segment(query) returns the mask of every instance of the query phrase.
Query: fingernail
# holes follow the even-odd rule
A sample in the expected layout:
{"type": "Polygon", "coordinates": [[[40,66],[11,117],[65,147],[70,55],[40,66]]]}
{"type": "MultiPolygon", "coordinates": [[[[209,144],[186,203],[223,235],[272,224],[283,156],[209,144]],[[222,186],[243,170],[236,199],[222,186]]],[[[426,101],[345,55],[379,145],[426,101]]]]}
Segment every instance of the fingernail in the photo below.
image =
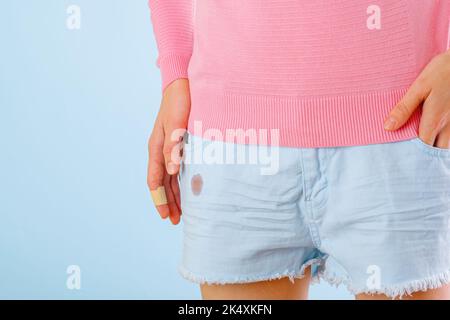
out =
{"type": "Polygon", "coordinates": [[[384,125],[384,129],[387,130],[394,130],[396,128],[397,122],[393,117],[389,117],[386,121],[384,125]]]}
{"type": "Polygon", "coordinates": [[[169,162],[167,166],[167,170],[170,175],[175,174],[177,169],[177,167],[173,162],[169,162]]]}

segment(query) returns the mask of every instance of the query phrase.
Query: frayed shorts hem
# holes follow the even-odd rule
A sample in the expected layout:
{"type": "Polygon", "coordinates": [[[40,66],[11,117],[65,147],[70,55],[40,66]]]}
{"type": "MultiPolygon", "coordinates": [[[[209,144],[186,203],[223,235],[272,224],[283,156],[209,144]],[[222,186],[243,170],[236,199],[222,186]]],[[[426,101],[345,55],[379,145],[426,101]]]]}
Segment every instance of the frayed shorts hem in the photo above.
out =
{"type": "MultiPolygon", "coordinates": [[[[445,271],[419,280],[414,280],[398,284],[388,285],[382,285],[377,288],[372,288],[361,286],[357,287],[349,277],[340,277],[330,272],[322,271],[316,274],[312,274],[311,283],[319,283],[323,280],[331,285],[336,286],[344,285],[350,293],[356,296],[360,294],[375,295],[381,294],[393,299],[401,299],[405,296],[411,296],[413,293],[426,291],[440,288],[446,285],[450,284],[450,269],[445,271]]],[[[292,283],[296,279],[302,279],[305,275],[305,271],[309,266],[316,265],[321,265],[322,259],[313,259],[303,264],[299,270],[286,270],[282,272],[262,275],[244,275],[226,279],[225,277],[203,276],[199,275],[192,272],[183,266],[179,266],[178,270],[182,277],[191,282],[199,284],[217,285],[250,283],[264,281],[276,280],[284,278],[288,278],[292,283]]]]}
{"type": "MultiPolygon", "coordinates": [[[[302,265],[299,270],[292,270],[288,269],[281,272],[269,274],[255,275],[245,275],[239,276],[232,278],[218,277],[214,276],[205,276],[194,273],[188,269],[181,265],[178,267],[178,271],[182,277],[191,282],[199,284],[207,284],[211,285],[220,284],[239,284],[256,282],[265,281],[275,280],[288,277],[292,283],[296,279],[300,279],[304,278],[305,274],[305,270],[309,267],[313,265],[319,265],[322,261],[322,259],[311,259],[302,265]]],[[[316,282],[319,279],[314,279],[316,275],[312,275],[312,277],[316,282]]]]}
{"type": "Polygon", "coordinates": [[[354,284],[350,278],[346,277],[340,277],[325,271],[319,273],[315,279],[318,284],[320,280],[324,280],[331,285],[338,287],[342,284],[346,287],[349,292],[356,296],[361,294],[372,295],[384,295],[392,299],[401,299],[405,296],[411,296],[412,294],[440,288],[446,285],[450,284],[450,269],[445,271],[419,280],[414,280],[391,285],[382,285],[376,288],[363,287],[359,287],[354,284]]]}

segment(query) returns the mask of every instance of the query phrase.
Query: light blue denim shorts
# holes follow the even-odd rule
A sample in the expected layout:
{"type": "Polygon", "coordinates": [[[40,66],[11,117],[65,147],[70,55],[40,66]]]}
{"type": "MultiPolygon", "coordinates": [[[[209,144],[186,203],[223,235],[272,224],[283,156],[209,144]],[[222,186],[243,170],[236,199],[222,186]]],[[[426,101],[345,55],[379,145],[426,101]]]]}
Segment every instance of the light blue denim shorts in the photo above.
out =
{"type": "Polygon", "coordinates": [[[382,293],[392,298],[439,287],[450,282],[450,150],[437,148],[424,143],[418,138],[398,142],[363,146],[328,148],[304,148],[264,147],[207,140],[188,134],[184,147],[184,156],[179,175],[182,209],[183,235],[183,254],[179,269],[182,276],[196,283],[221,284],[246,283],[288,277],[292,280],[303,276],[306,268],[311,265],[313,281],[323,279],[333,284],[345,284],[352,293],[382,293]]]}

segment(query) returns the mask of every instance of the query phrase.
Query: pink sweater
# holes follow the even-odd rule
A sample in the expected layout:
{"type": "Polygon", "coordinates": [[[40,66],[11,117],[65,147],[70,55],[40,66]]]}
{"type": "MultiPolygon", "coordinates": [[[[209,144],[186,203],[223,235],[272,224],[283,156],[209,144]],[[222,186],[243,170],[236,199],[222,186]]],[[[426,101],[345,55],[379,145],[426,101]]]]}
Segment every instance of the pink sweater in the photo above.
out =
{"type": "Polygon", "coordinates": [[[248,139],[245,143],[275,144],[294,147],[315,147],[361,145],[396,141],[417,137],[420,109],[403,128],[396,132],[386,132],[383,127],[385,117],[401,98],[426,64],[436,55],[445,51],[449,45],[450,0],[209,0],[149,0],[151,15],[159,51],[158,65],[161,69],[163,88],[176,79],[189,77],[192,103],[188,129],[191,133],[233,142],[233,130],[243,130],[250,137],[255,134],[261,138],[257,141],[248,139]],[[262,137],[266,132],[274,134],[266,141],[262,137]]]}

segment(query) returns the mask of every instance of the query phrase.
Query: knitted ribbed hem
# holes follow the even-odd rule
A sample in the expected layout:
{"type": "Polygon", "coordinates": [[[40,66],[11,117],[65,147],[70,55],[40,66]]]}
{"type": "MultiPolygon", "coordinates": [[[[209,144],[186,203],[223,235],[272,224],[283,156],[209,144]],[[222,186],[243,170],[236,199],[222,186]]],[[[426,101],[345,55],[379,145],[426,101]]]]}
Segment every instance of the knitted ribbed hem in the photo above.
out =
{"type": "Polygon", "coordinates": [[[394,132],[384,130],[384,124],[385,118],[406,93],[407,88],[399,89],[390,91],[356,95],[309,98],[304,98],[269,96],[249,96],[233,94],[225,94],[212,90],[198,89],[191,85],[191,93],[192,103],[188,129],[193,135],[205,137],[205,130],[212,129],[220,135],[213,134],[215,139],[230,142],[238,142],[232,136],[226,135],[228,130],[250,130],[265,134],[262,130],[268,130],[267,141],[262,140],[244,142],[249,144],[274,145],[292,147],[330,147],[364,145],[392,142],[410,139],[418,136],[418,131],[420,119],[420,108],[413,115],[406,125],[394,132]],[[279,136],[278,140],[270,138],[270,132],[275,129],[279,136]]]}
{"type": "Polygon", "coordinates": [[[449,17],[448,32],[447,46],[446,49],[449,50],[450,50],[450,19],[449,17]]]}
{"type": "Polygon", "coordinates": [[[166,87],[174,81],[178,79],[188,78],[188,68],[190,60],[190,56],[170,55],[165,55],[158,58],[157,64],[161,70],[162,88],[163,92],[166,87]]]}

